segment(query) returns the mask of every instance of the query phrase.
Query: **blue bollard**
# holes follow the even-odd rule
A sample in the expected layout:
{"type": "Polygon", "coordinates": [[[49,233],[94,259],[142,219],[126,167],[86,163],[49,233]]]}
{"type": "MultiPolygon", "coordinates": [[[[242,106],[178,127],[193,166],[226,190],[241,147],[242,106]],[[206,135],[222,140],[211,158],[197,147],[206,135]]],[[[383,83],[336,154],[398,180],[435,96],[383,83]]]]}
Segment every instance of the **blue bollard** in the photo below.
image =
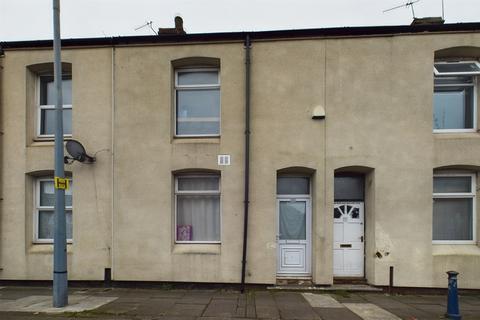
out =
{"type": "Polygon", "coordinates": [[[448,298],[446,318],[451,319],[456,319],[460,320],[461,316],[459,310],[458,294],[457,283],[457,278],[458,272],[454,271],[448,271],[448,298]]]}

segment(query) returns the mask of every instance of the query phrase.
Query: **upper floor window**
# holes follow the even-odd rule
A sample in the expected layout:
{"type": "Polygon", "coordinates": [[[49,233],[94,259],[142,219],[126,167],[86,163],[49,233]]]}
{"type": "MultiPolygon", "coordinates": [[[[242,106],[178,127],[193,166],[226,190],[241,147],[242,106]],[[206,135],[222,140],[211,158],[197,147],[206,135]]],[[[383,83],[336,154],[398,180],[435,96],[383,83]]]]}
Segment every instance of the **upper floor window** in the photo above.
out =
{"type": "Polygon", "coordinates": [[[216,68],[200,68],[198,69],[178,69],[175,73],[175,136],[181,137],[220,136],[220,89],[219,70],[216,68]]]}
{"type": "MultiPolygon", "coordinates": [[[[52,243],[54,234],[54,213],[55,195],[54,182],[52,178],[38,178],[35,182],[35,200],[34,223],[35,226],[34,231],[34,238],[35,242],[44,243],[52,243]]],[[[70,243],[72,240],[72,189],[73,185],[70,179],[69,185],[69,189],[65,191],[65,210],[67,227],[66,232],[67,239],[70,243]]]]}
{"type": "MultiPolygon", "coordinates": [[[[40,137],[53,137],[55,132],[55,104],[57,98],[54,81],[54,76],[50,75],[39,75],[39,98],[38,111],[37,134],[40,137]]],[[[72,77],[68,74],[64,74],[62,77],[62,90],[63,112],[63,131],[64,135],[71,135],[72,131],[72,77]]]]}
{"type": "Polygon", "coordinates": [[[459,61],[455,62],[438,62],[434,64],[434,72],[435,76],[434,81],[433,116],[433,128],[434,132],[474,132],[476,128],[477,105],[477,100],[476,96],[478,75],[480,75],[480,64],[475,61],[459,61]]]}
{"type": "Polygon", "coordinates": [[[436,174],[433,179],[433,243],[472,243],[475,241],[476,221],[476,211],[475,207],[476,197],[476,191],[475,174],[464,173],[462,174],[436,174]]]}

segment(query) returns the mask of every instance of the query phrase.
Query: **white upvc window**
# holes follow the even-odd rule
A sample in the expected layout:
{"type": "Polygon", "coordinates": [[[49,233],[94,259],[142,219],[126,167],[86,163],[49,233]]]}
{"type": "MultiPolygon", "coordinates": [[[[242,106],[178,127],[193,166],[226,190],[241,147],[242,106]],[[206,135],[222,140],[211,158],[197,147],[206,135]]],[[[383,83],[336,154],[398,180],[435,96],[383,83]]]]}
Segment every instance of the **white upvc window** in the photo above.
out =
{"type": "MultiPolygon", "coordinates": [[[[53,75],[39,75],[38,88],[38,104],[37,127],[37,136],[44,138],[53,138],[55,131],[55,114],[56,92],[53,75]]],[[[63,131],[65,136],[71,136],[72,130],[72,77],[68,74],[64,74],[62,77],[62,90],[63,112],[63,131]]]]}
{"type": "Polygon", "coordinates": [[[434,62],[434,74],[437,76],[449,76],[470,75],[476,75],[480,74],[480,63],[477,61],[452,61],[450,62],[446,61],[441,62],[434,62]]]}
{"type": "Polygon", "coordinates": [[[434,244],[474,244],[476,240],[476,175],[469,173],[446,173],[442,174],[435,174],[433,178],[433,216],[432,239],[434,244]]]}
{"type": "Polygon", "coordinates": [[[221,239],[220,186],[220,176],[216,175],[179,175],[175,177],[175,243],[220,243],[221,239]]]}
{"type": "Polygon", "coordinates": [[[480,64],[476,61],[455,61],[453,62],[436,62],[434,65],[434,85],[433,108],[433,132],[438,133],[461,132],[475,132],[477,127],[477,89],[478,75],[480,75],[480,64]]]}
{"type": "MultiPolygon", "coordinates": [[[[34,243],[53,243],[54,229],[54,213],[55,195],[54,182],[52,178],[39,178],[35,180],[34,191],[34,199],[35,203],[34,216],[34,243]]],[[[72,192],[73,184],[70,178],[69,185],[69,189],[65,191],[65,209],[67,229],[66,228],[67,242],[72,243],[72,192]]]]}
{"type": "Polygon", "coordinates": [[[219,69],[215,68],[198,68],[194,69],[177,69],[175,72],[175,137],[215,137],[220,135],[220,86],[219,69]]]}

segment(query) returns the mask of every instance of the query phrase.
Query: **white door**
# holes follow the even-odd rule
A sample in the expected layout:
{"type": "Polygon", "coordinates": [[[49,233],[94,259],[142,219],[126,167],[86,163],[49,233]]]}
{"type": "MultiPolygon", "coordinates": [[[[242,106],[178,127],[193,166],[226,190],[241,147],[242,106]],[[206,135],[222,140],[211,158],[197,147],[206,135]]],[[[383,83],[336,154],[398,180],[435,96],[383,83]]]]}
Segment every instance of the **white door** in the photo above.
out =
{"type": "Polygon", "coordinates": [[[311,229],[311,211],[309,199],[287,198],[277,199],[278,225],[277,245],[278,251],[277,256],[277,273],[282,276],[303,276],[310,275],[311,229]]]}
{"type": "Polygon", "coordinates": [[[334,252],[333,256],[334,264],[334,276],[349,277],[364,277],[364,206],[363,202],[335,202],[334,207],[334,252]]]}

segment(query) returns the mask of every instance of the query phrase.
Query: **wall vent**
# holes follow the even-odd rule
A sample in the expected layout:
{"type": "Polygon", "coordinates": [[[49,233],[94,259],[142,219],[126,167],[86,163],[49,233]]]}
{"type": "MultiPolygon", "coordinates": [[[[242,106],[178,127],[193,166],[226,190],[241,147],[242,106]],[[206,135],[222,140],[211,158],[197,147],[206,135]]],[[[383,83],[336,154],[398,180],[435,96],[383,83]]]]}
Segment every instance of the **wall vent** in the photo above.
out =
{"type": "Polygon", "coordinates": [[[231,159],[230,155],[218,155],[218,165],[224,165],[226,166],[230,165],[231,161],[231,159]]]}

